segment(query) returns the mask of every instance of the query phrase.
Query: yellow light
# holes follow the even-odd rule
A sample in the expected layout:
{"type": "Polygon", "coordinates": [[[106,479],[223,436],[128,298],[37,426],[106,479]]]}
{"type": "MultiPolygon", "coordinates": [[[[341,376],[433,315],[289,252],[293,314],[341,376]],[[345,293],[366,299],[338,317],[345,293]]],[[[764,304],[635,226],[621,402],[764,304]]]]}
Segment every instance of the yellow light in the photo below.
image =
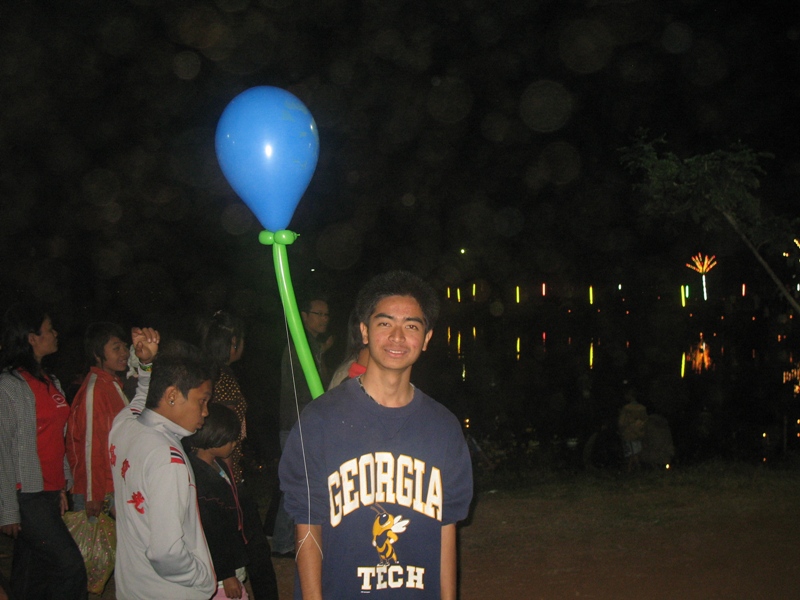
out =
{"type": "Polygon", "coordinates": [[[686,306],[685,299],[685,293],[684,288],[686,287],[682,285],[681,288],[680,295],[681,293],[681,306],[684,307],[686,306]]]}
{"type": "Polygon", "coordinates": [[[461,332],[459,331],[457,335],[457,352],[460,356],[461,352],[461,332]]]}
{"type": "Polygon", "coordinates": [[[681,373],[681,378],[684,378],[685,376],[686,355],[685,351],[682,355],[681,364],[680,375],[681,373]]]}
{"type": "Polygon", "coordinates": [[[477,331],[476,327],[474,325],[472,330],[473,336],[473,340],[475,340],[476,339],[477,331]]]}
{"type": "Polygon", "coordinates": [[[447,345],[449,346],[451,342],[451,329],[448,325],[447,332],[447,345]]]}
{"type": "Polygon", "coordinates": [[[466,253],[466,249],[462,248],[460,250],[460,254],[462,254],[462,255],[466,253]]]}
{"type": "Polygon", "coordinates": [[[516,286],[515,293],[516,299],[516,303],[519,304],[520,302],[520,286],[516,286]]]}
{"type": "Polygon", "coordinates": [[[668,470],[670,469],[670,464],[666,464],[665,469],[668,470]]]}
{"type": "Polygon", "coordinates": [[[475,299],[476,295],[476,285],[474,282],[472,285],[472,294],[473,300],[475,299]]]}
{"type": "Polygon", "coordinates": [[[590,344],[589,361],[589,366],[591,370],[593,368],[594,348],[594,344],[592,341],[590,344]]]}
{"type": "Polygon", "coordinates": [[[593,305],[593,288],[591,285],[589,288],[589,301],[590,305],[593,305]]]}
{"type": "Polygon", "coordinates": [[[457,288],[456,290],[457,298],[457,302],[460,303],[461,301],[461,293],[460,288],[457,288]]]}
{"type": "Polygon", "coordinates": [[[517,336],[516,341],[516,357],[517,361],[519,361],[521,357],[521,338],[517,336]]]}
{"type": "Polygon", "coordinates": [[[546,296],[546,283],[543,282],[542,285],[542,295],[543,297],[546,296]]]}
{"type": "Polygon", "coordinates": [[[462,381],[466,381],[466,366],[464,365],[462,365],[462,381]]]}
{"type": "Polygon", "coordinates": [[[447,299],[450,299],[451,297],[451,289],[449,285],[446,289],[446,295],[447,299]]]}

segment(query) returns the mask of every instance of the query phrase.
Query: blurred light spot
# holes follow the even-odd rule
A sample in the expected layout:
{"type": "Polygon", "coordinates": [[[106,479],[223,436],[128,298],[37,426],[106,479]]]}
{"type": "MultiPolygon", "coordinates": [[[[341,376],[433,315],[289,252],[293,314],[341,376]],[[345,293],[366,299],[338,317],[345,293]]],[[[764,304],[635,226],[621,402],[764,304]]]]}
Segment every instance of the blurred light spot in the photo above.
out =
{"type": "Polygon", "coordinates": [[[98,250],[91,255],[95,273],[100,279],[108,279],[116,277],[123,274],[123,265],[127,248],[124,244],[118,243],[111,247],[105,247],[98,250]]]}
{"type": "Polygon", "coordinates": [[[597,72],[607,64],[612,54],[613,46],[613,40],[607,29],[602,23],[592,20],[579,19],[569,24],[561,33],[558,44],[560,57],[566,66],[573,71],[584,74],[597,72]]]}
{"type": "Polygon", "coordinates": [[[114,224],[119,222],[122,217],[123,211],[122,206],[117,201],[111,201],[102,208],[102,218],[108,223],[114,224]]]}
{"type": "Polygon", "coordinates": [[[84,176],[82,182],[82,188],[85,199],[94,206],[103,206],[113,201],[119,192],[120,188],[120,183],[115,173],[106,169],[96,169],[84,176]]]}
{"type": "Polygon", "coordinates": [[[50,146],[48,154],[48,162],[52,171],[59,173],[67,173],[77,171],[86,160],[86,156],[84,149],[74,137],[62,134],[56,134],[51,137],[49,142],[50,146]]]}
{"type": "Polygon", "coordinates": [[[316,245],[317,257],[324,265],[337,270],[345,270],[356,264],[361,254],[361,236],[351,225],[339,223],[328,226],[320,235],[316,245]]]}
{"type": "Polygon", "coordinates": [[[391,116],[383,125],[383,130],[391,143],[398,145],[408,143],[414,139],[422,122],[422,116],[416,106],[402,104],[396,107],[391,116]]]}
{"type": "Polygon", "coordinates": [[[494,12],[485,12],[477,17],[473,24],[472,29],[473,35],[482,46],[487,47],[495,44],[501,40],[503,35],[503,27],[502,22],[494,12]]]}
{"type": "Polygon", "coordinates": [[[618,61],[618,68],[621,78],[625,81],[633,83],[643,83],[655,80],[657,71],[654,57],[647,51],[637,48],[627,51],[618,61]]]}
{"type": "Polygon", "coordinates": [[[117,14],[102,24],[100,31],[101,42],[103,50],[114,56],[122,56],[133,52],[138,46],[140,42],[145,36],[142,35],[138,22],[132,17],[117,14]]]}
{"type": "Polygon", "coordinates": [[[177,54],[173,60],[173,71],[179,79],[187,80],[191,80],[197,77],[201,69],[201,61],[196,52],[190,51],[184,51],[177,54]]]}
{"type": "Polygon", "coordinates": [[[665,28],[661,38],[661,44],[665,51],[672,54],[681,54],[687,52],[691,47],[693,40],[692,30],[687,24],[679,22],[673,22],[668,24],[665,28]]]}
{"type": "Polygon", "coordinates": [[[228,233],[234,235],[241,235],[249,231],[253,225],[254,219],[251,211],[244,204],[231,204],[224,208],[221,217],[221,227],[228,233]]]}
{"type": "Polygon", "coordinates": [[[504,311],[504,305],[501,301],[497,300],[489,304],[489,311],[491,315],[495,317],[499,317],[503,315],[504,311]]]}
{"type": "Polygon", "coordinates": [[[182,13],[178,22],[177,31],[179,39],[184,44],[199,49],[210,48],[218,44],[227,32],[227,27],[220,21],[221,17],[215,10],[208,6],[194,5],[182,13]]]}
{"type": "Polygon", "coordinates": [[[339,59],[334,61],[329,67],[328,72],[330,78],[333,83],[337,85],[345,86],[351,83],[355,71],[353,63],[351,61],[339,59]]]}
{"type": "Polygon", "coordinates": [[[728,59],[722,46],[712,40],[700,40],[687,55],[684,70],[688,78],[697,85],[705,87],[713,85],[721,81],[727,76],[729,69],[728,59]]]}
{"type": "Polygon", "coordinates": [[[509,121],[507,117],[501,113],[497,112],[491,112],[482,119],[480,126],[482,135],[488,140],[497,143],[504,141],[509,129],[509,121]]]}
{"type": "Polygon", "coordinates": [[[547,164],[546,171],[550,179],[554,184],[563,185],[571,182],[577,179],[580,175],[582,162],[580,154],[574,146],[565,141],[559,141],[550,144],[544,149],[539,160],[547,164]]]}
{"type": "Polygon", "coordinates": [[[506,207],[497,212],[494,218],[494,226],[497,233],[505,237],[511,237],[521,232],[525,222],[525,218],[521,211],[514,207],[506,207]]]}
{"type": "Polygon", "coordinates": [[[221,10],[228,13],[241,12],[247,8],[249,4],[249,0],[215,0],[216,6],[221,10]]]}
{"type": "Polygon", "coordinates": [[[468,115],[472,107],[474,97],[469,87],[462,79],[455,77],[446,77],[440,80],[435,80],[427,101],[427,110],[433,118],[443,123],[452,124],[460,122],[468,115]]]}
{"type": "Polygon", "coordinates": [[[401,198],[401,202],[404,206],[408,207],[412,207],[416,202],[416,196],[412,193],[405,193],[401,198]]]}
{"type": "Polygon", "coordinates": [[[543,132],[553,132],[564,126],[570,118],[573,107],[572,95],[559,83],[548,80],[541,80],[529,85],[522,95],[520,102],[520,115],[527,126],[534,131],[543,132]]]}

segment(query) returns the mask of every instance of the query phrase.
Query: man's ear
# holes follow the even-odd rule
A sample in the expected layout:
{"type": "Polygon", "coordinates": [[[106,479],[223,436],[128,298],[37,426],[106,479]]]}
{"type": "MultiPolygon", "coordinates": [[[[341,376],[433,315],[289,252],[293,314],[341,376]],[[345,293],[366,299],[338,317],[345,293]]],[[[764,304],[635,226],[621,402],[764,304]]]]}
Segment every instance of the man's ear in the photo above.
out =
{"type": "Polygon", "coordinates": [[[369,342],[368,335],[368,328],[366,324],[362,323],[359,324],[359,325],[362,336],[362,343],[367,346],[368,346],[369,342]]]}
{"type": "Polygon", "coordinates": [[[159,403],[159,407],[165,408],[174,406],[177,398],[181,395],[180,391],[177,387],[173,385],[168,387],[165,391],[159,403]]]}
{"type": "Polygon", "coordinates": [[[432,336],[433,332],[433,330],[429,330],[426,334],[422,348],[422,351],[426,351],[427,349],[428,344],[432,336]]]}

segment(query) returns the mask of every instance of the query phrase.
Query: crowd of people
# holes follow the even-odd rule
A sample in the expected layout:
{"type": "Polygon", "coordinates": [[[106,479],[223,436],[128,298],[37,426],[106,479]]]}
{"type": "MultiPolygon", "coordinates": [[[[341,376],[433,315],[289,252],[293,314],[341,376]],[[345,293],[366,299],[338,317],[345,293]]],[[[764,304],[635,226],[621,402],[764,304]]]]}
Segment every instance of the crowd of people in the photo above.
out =
{"type": "Polygon", "coordinates": [[[242,465],[242,443],[247,436],[247,402],[231,366],[243,356],[246,332],[242,319],[219,310],[201,324],[198,347],[174,339],[163,342],[157,329],[133,326],[129,335],[117,324],[99,321],[86,327],[84,342],[88,370],[76,394],[69,401],[59,381],[42,360],[58,350],[58,335],[48,310],[31,302],[13,306],[4,314],[0,353],[0,532],[15,539],[10,588],[12,599],[87,598],[87,574],[82,553],[62,518],[67,510],[84,511],[90,520],[106,514],[115,520],[117,545],[114,576],[117,598],[248,598],[248,588],[258,600],[279,597],[272,558],[291,555],[296,561],[295,598],[347,597],[402,588],[408,597],[456,598],[456,523],[466,517],[472,494],[471,460],[458,419],[410,382],[412,366],[427,348],[440,306],[435,292],[421,278],[406,272],[393,272],[374,278],[361,290],[348,324],[348,352],[331,382],[325,356],[334,340],[326,335],[330,317],[327,301],[319,296],[299,305],[307,341],[326,393],[315,399],[300,372],[296,346],[289,342],[281,363],[280,416],[280,497],[275,522],[263,523],[242,465]],[[272,549],[264,530],[272,532],[272,549]]]}

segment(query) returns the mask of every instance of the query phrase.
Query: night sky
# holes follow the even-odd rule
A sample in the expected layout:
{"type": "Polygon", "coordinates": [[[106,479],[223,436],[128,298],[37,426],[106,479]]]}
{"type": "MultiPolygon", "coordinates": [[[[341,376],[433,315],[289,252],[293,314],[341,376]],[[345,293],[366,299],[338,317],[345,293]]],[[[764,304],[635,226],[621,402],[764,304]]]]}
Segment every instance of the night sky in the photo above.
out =
{"type": "MultiPolygon", "coordinates": [[[[270,249],[258,244],[259,225],[224,180],[214,155],[214,131],[221,112],[234,95],[257,84],[288,88],[308,106],[320,129],[320,157],[317,170],[289,228],[302,236],[288,251],[297,290],[326,289],[337,312],[345,314],[361,281],[394,266],[418,271],[440,289],[479,280],[487,287],[489,299],[505,297],[520,282],[545,280],[561,290],[626,283],[651,296],[688,278],[685,263],[698,252],[718,255],[717,279],[733,287],[747,279],[774,296],[752,257],[735,236],[705,232],[698,226],[667,227],[641,220],[632,176],[621,168],[619,150],[642,128],[667,139],[668,149],[684,157],[741,143],[771,154],[759,194],[766,211],[796,219],[800,176],[798,107],[800,98],[800,6],[796,1],[668,0],[569,1],[231,0],[177,2],[148,0],[5,3],[0,12],[0,199],[1,300],[4,305],[25,293],[59,304],[67,329],[101,316],[127,323],[170,314],[177,318],[226,305],[254,319],[281,321],[270,249]]],[[[783,258],[768,255],[785,278],[795,274],[783,258]]]]}

